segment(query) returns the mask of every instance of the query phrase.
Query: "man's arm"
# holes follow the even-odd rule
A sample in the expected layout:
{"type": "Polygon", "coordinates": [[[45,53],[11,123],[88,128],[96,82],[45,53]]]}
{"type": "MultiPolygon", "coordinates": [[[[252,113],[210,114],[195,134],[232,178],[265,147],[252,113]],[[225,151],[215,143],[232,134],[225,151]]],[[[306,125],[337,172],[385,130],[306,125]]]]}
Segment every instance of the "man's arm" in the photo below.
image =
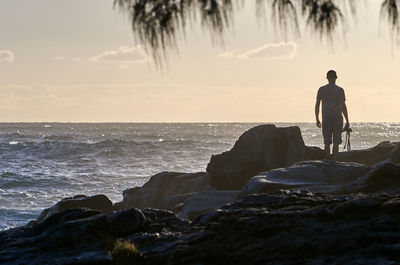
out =
{"type": "MultiPolygon", "coordinates": [[[[317,99],[315,106],[315,112],[316,124],[318,128],[321,128],[321,123],[319,119],[319,114],[320,104],[321,100],[319,99],[317,99]]],[[[347,109],[346,112],[347,114],[347,109]]]]}
{"type": "Polygon", "coordinates": [[[346,121],[346,126],[344,127],[348,127],[347,126],[349,127],[349,122],[348,115],[347,107],[345,101],[343,101],[341,105],[341,109],[344,117],[345,117],[346,121]]]}

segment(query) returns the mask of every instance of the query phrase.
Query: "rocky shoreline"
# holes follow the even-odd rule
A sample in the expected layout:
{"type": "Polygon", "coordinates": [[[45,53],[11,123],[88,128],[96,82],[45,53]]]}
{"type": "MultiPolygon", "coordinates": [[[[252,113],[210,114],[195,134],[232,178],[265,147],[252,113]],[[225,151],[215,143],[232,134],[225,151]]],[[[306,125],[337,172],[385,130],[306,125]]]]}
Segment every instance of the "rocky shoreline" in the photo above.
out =
{"type": "Polygon", "coordinates": [[[80,195],[62,200],[49,209],[45,209],[37,219],[24,226],[0,232],[0,264],[220,264],[224,263],[251,264],[399,264],[400,258],[396,255],[400,247],[399,228],[400,208],[400,143],[384,142],[372,148],[340,153],[328,159],[324,159],[324,152],[320,148],[305,146],[299,127],[278,128],[273,125],[260,125],[247,131],[240,137],[231,150],[212,157],[205,172],[190,173],[176,172],[162,172],[153,176],[141,187],[130,188],[123,192],[123,201],[113,204],[105,195],[86,196],[80,195]]]}

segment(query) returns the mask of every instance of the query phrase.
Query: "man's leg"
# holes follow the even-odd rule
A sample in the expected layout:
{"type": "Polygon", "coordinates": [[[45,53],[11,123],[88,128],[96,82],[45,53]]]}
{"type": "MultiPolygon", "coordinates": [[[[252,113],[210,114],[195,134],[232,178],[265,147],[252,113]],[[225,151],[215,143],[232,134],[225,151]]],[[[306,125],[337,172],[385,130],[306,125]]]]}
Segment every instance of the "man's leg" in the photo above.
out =
{"type": "Polygon", "coordinates": [[[339,146],[342,142],[342,136],[343,122],[343,118],[340,116],[335,122],[333,130],[333,148],[332,153],[335,154],[339,152],[339,146]]]}
{"type": "Polygon", "coordinates": [[[324,150],[325,152],[326,157],[328,158],[330,155],[330,144],[325,144],[324,150]]]}
{"type": "Polygon", "coordinates": [[[327,158],[331,157],[330,156],[330,147],[332,143],[332,131],[333,133],[329,120],[322,119],[322,132],[325,146],[324,149],[326,157],[327,158]]]}
{"type": "Polygon", "coordinates": [[[339,144],[334,143],[333,146],[332,154],[334,155],[334,154],[338,153],[339,149],[339,144]]]}

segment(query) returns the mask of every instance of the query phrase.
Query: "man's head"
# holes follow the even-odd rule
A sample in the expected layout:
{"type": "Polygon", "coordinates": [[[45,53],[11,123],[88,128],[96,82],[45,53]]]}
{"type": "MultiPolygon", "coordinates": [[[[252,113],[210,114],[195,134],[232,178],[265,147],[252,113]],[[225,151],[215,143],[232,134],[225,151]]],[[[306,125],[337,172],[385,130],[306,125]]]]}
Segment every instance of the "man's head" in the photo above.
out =
{"type": "Polygon", "coordinates": [[[336,79],[337,79],[337,75],[335,71],[333,70],[329,70],[327,73],[327,78],[330,83],[335,83],[336,79]]]}

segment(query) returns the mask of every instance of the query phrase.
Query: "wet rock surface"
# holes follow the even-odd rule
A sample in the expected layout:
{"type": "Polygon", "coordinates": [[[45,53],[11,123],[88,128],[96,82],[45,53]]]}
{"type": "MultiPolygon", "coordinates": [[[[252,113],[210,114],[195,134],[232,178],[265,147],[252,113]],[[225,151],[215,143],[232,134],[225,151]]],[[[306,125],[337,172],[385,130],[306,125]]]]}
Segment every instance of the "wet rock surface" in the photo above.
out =
{"type": "Polygon", "coordinates": [[[362,177],[369,172],[372,168],[356,163],[345,163],[332,160],[325,160],[323,161],[309,161],[299,162],[287,168],[275,169],[267,172],[261,173],[250,179],[243,189],[241,190],[240,197],[243,197],[247,195],[261,193],[269,193],[284,189],[289,190],[294,188],[303,189],[307,189],[316,192],[333,193],[338,193],[342,192],[347,193],[348,191],[343,191],[344,187],[349,184],[362,177]]]}
{"type": "Polygon", "coordinates": [[[102,243],[105,235],[112,238],[122,238],[136,245],[141,256],[139,264],[333,264],[398,264],[400,260],[398,253],[400,246],[400,195],[377,194],[371,195],[348,195],[344,196],[321,194],[314,194],[305,190],[294,190],[266,194],[252,195],[201,216],[192,222],[183,221],[168,211],[156,210],[141,210],[134,209],[106,215],[97,211],[81,209],[70,209],[54,215],[42,222],[0,232],[0,263],[5,264],[112,264],[112,257],[107,248],[102,243]],[[114,227],[125,227],[115,231],[114,227]]]}

